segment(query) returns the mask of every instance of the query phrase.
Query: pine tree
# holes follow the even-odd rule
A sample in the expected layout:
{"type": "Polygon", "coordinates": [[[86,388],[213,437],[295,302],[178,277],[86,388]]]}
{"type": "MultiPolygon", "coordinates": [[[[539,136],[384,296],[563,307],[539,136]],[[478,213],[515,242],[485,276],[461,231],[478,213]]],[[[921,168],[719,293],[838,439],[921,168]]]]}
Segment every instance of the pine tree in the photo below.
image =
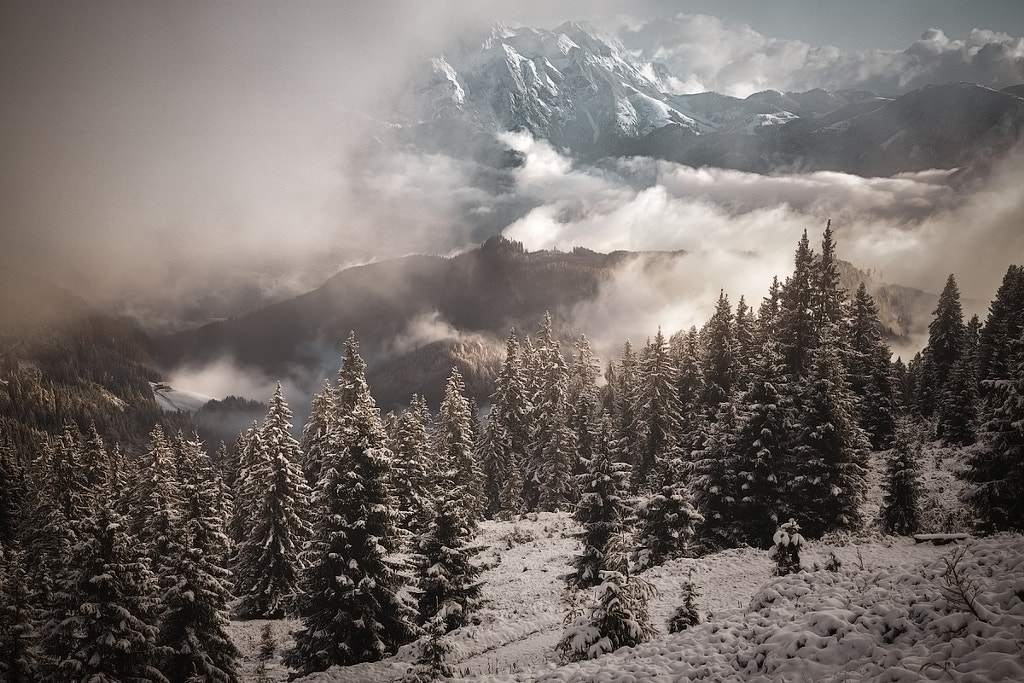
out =
{"type": "Polygon", "coordinates": [[[229,525],[229,533],[236,550],[248,539],[250,533],[249,521],[255,517],[255,513],[251,508],[259,499],[262,487],[255,474],[261,467],[261,461],[266,453],[262,443],[262,431],[258,422],[254,421],[250,427],[239,437],[236,443],[239,465],[232,497],[232,513],[229,525]]]}
{"type": "Polygon", "coordinates": [[[546,312],[538,332],[533,370],[534,383],[532,432],[529,453],[524,470],[524,499],[528,510],[538,510],[544,497],[544,509],[555,509],[574,497],[571,493],[565,495],[571,484],[572,458],[575,452],[575,442],[566,425],[567,411],[568,369],[553,332],[551,315],[546,312]]]}
{"type": "Polygon", "coordinates": [[[808,368],[810,351],[817,345],[819,333],[815,312],[815,288],[817,279],[813,252],[810,248],[806,231],[804,231],[796,250],[794,272],[786,281],[778,295],[778,313],[774,316],[765,316],[764,324],[770,324],[780,345],[785,366],[789,374],[795,377],[801,376],[808,368]]]}
{"type": "Polygon", "coordinates": [[[523,510],[523,485],[522,474],[530,443],[532,404],[528,394],[518,339],[513,328],[509,334],[506,344],[506,356],[495,384],[495,390],[491,397],[491,409],[487,425],[484,430],[480,452],[481,469],[484,481],[483,485],[486,515],[490,517],[517,513],[523,510]]]}
{"type": "Polygon", "coordinates": [[[1024,530],[1024,333],[1012,345],[1007,357],[1008,374],[1004,379],[986,380],[986,388],[991,397],[986,401],[980,442],[969,458],[964,499],[974,514],[979,527],[985,531],[1024,530]]]}
{"type": "Polygon", "coordinates": [[[1019,338],[1024,329],[1024,266],[1011,265],[1006,272],[993,300],[979,337],[977,367],[979,381],[1003,379],[1009,375],[1009,365],[1012,342],[1019,338]]]}
{"type": "Polygon", "coordinates": [[[697,589],[692,580],[692,568],[690,574],[680,588],[681,603],[674,609],[668,620],[668,633],[679,633],[692,626],[698,625],[701,621],[701,616],[697,606],[696,600],[699,594],[697,589]]]}
{"type": "Polygon", "coordinates": [[[34,619],[36,611],[28,574],[24,565],[23,552],[11,542],[0,543],[0,679],[9,683],[27,683],[38,680],[41,655],[38,642],[38,634],[34,619]]]}
{"type": "Polygon", "coordinates": [[[828,531],[854,528],[861,520],[860,507],[866,492],[866,454],[868,445],[863,433],[851,417],[852,399],[845,382],[837,351],[829,346],[821,346],[809,355],[808,374],[794,386],[795,411],[801,421],[794,427],[789,450],[793,457],[792,474],[787,493],[794,502],[799,501],[805,532],[813,538],[828,531]]]}
{"type": "Polygon", "coordinates": [[[459,487],[453,487],[438,501],[431,521],[425,532],[418,538],[412,564],[416,571],[417,586],[414,592],[417,599],[420,624],[428,624],[437,619],[442,625],[446,633],[468,624],[472,613],[481,605],[481,569],[472,563],[472,558],[482,548],[469,545],[472,535],[472,527],[467,512],[461,502],[466,493],[459,487]]]}
{"type": "Polygon", "coordinates": [[[719,404],[729,400],[738,374],[737,347],[734,331],[734,318],[728,297],[721,290],[714,314],[701,331],[704,342],[703,373],[704,381],[704,394],[703,401],[706,412],[713,414],[717,412],[719,404]]]}
{"type": "Polygon", "coordinates": [[[669,342],[672,355],[672,362],[676,369],[676,382],[679,411],[679,431],[677,435],[678,444],[684,458],[688,458],[688,454],[704,447],[701,435],[707,432],[707,416],[702,399],[705,394],[703,373],[701,367],[697,328],[692,327],[687,332],[674,334],[669,342]]]}
{"type": "Polygon", "coordinates": [[[447,485],[460,488],[466,497],[466,510],[471,524],[475,524],[482,514],[483,498],[482,475],[475,456],[475,449],[471,427],[470,405],[465,396],[465,385],[458,369],[453,367],[446,385],[445,396],[440,406],[434,438],[433,451],[443,472],[443,478],[447,485]]]}
{"type": "Polygon", "coordinates": [[[892,371],[889,359],[891,354],[881,338],[876,306],[862,281],[854,297],[850,333],[850,354],[848,360],[848,373],[851,390],[856,398],[855,417],[867,434],[873,448],[880,449],[888,446],[894,434],[896,415],[896,393],[892,371]]]}
{"type": "Polygon", "coordinates": [[[573,474],[582,474],[586,469],[585,463],[593,458],[599,426],[598,390],[596,382],[600,373],[599,367],[586,337],[581,335],[574,345],[576,350],[571,368],[567,401],[568,411],[567,425],[573,434],[576,449],[573,459],[573,474]]]}
{"type": "Polygon", "coordinates": [[[814,269],[812,303],[819,335],[837,336],[839,328],[843,327],[845,315],[844,308],[846,296],[841,287],[836,252],[836,246],[831,228],[831,222],[829,219],[822,237],[821,254],[814,269]]]}
{"type": "Polygon", "coordinates": [[[392,482],[400,515],[399,524],[401,528],[414,533],[421,531],[429,516],[435,492],[432,477],[433,462],[428,435],[429,410],[424,399],[414,394],[409,406],[397,420],[394,437],[389,438],[389,449],[394,453],[394,463],[392,482]]]}
{"type": "Polygon", "coordinates": [[[566,628],[557,646],[563,657],[569,661],[592,659],[622,647],[637,645],[650,639],[658,631],[651,622],[647,609],[648,601],[656,592],[653,585],[635,576],[628,576],[618,571],[602,571],[595,601],[579,613],[570,612],[566,619],[566,628]]]}
{"type": "Polygon", "coordinates": [[[321,392],[315,395],[311,403],[310,412],[302,431],[299,443],[302,455],[302,468],[306,477],[307,485],[311,489],[316,486],[324,458],[323,450],[328,442],[330,430],[332,426],[331,421],[337,412],[335,403],[336,399],[336,394],[329,381],[325,381],[321,392]]]}
{"type": "Polygon", "coordinates": [[[718,414],[705,427],[699,439],[704,445],[693,452],[690,479],[697,509],[702,518],[697,527],[702,551],[712,552],[737,545],[739,536],[737,502],[741,492],[740,467],[734,446],[738,420],[736,402],[720,403],[718,414]]]}
{"type": "Polygon", "coordinates": [[[918,407],[924,417],[932,418],[940,397],[950,380],[950,376],[954,366],[964,350],[966,333],[964,324],[959,290],[953,275],[951,273],[939,298],[933,319],[929,325],[929,339],[923,354],[924,363],[923,368],[922,383],[919,390],[918,407]]]}
{"type": "Polygon", "coordinates": [[[606,416],[602,421],[595,452],[587,464],[587,472],[576,476],[581,495],[574,512],[574,518],[583,528],[579,536],[583,551],[573,559],[574,572],[567,578],[571,587],[584,588],[597,586],[600,582],[600,572],[606,570],[624,571],[626,567],[623,543],[624,523],[628,508],[621,494],[627,473],[625,464],[615,461],[611,420],[606,416]]]}
{"type": "Polygon", "coordinates": [[[426,626],[427,637],[419,644],[420,653],[415,664],[401,680],[402,683],[432,683],[433,681],[446,680],[454,676],[454,669],[445,661],[453,648],[451,641],[446,634],[445,624],[443,618],[434,618],[426,626]]]}
{"type": "Polygon", "coordinates": [[[79,524],[79,540],[73,550],[74,561],[61,578],[54,596],[54,605],[47,614],[42,627],[43,645],[49,658],[44,678],[55,681],[83,681],[126,680],[163,682],[168,681],[154,665],[158,653],[156,641],[159,604],[153,575],[150,571],[137,543],[126,532],[125,520],[114,511],[107,500],[99,499],[93,512],[79,524]]]}
{"type": "Polygon", "coordinates": [[[298,612],[304,625],[295,635],[295,646],[284,655],[284,663],[302,675],[336,666],[379,660],[416,636],[413,608],[401,594],[405,581],[393,556],[401,544],[390,483],[392,454],[385,446],[386,439],[379,413],[366,385],[363,364],[353,335],[349,335],[339,380],[339,408],[345,408],[332,428],[325,461],[313,498],[312,534],[303,553],[298,612]]]}
{"type": "Polygon", "coordinates": [[[693,506],[690,494],[679,476],[680,462],[676,462],[665,466],[659,476],[660,485],[655,492],[640,501],[636,509],[637,523],[636,527],[637,555],[636,564],[641,570],[661,564],[667,560],[685,555],[691,548],[696,529],[704,520],[693,506]]]}
{"type": "Polygon", "coordinates": [[[310,533],[306,518],[310,494],[305,477],[300,469],[301,449],[292,435],[291,413],[278,382],[266,419],[259,431],[258,444],[252,447],[257,451],[242,494],[252,496],[238,507],[246,511],[248,532],[236,547],[234,562],[235,594],[240,600],[235,612],[240,619],[279,618],[289,612],[297,589],[301,545],[310,533]]]}
{"type": "Polygon", "coordinates": [[[640,381],[639,362],[630,341],[626,339],[615,372],[609,372],[609,382],[613,384],[614,398],[612,412],[617,433],[617,439],[621,446],[620,456],[633,467],[637,467],[641,458],[638,446],[641,441],[641,435],[637,432],[638,420],[635,410],[640,381]]]}
{"type": "Polygon", "coordinates": [[[886,533],[898,535],[911,535],[919,531],[920,519],[919,499],[921,492],[921,485],[919,479],[919,464],[920,445],[911,442],[911,433],[905,428],[897,436],[896,441],[887,458],[883,501],[880,512],[882,526],[886,533]]]}
{"type": "Polygon", "coordinates": [[[723,463],[736,478],[735,504],[728,509],[734,515],[733,539],[756,547],[764,547],[785,515],[795,514],[793,503],[786,494],[785,487],[793,464],[789,458],[792,421],[792,401],[777,344],[767,340],[751,369],[751,384],[738,402],[736,435],[731,447],[735,464],[723,463]]]}
{"type": "Polygon", "coordinates": [[[669,351],[668,343],[659,329],[655,338],[646,345],[640,363],[632,410],[634,425],[630,431],[635,438],[635,461],[631,475],[630,488],[633,493],[650,491],[658,485],[658,476],[670,461],[682,456],[677,438],[682,430],[676,369],[669,351]]]}
{"type": "Polygon", "coordinates": [[[567,416],[563,413],[568,408],[563,404],[557,413],[550,416],[550,427],[540,452],[540,464],[536,473],[539,480],[537,509],[548,512],[555,512],[570,509],[579,495],[573,478],[572,459],[577,449],[576,434],[567,423],[567,416]]]}
{"type": "Polygon", "coordinates": [[[29,501],[26,490],[27,484],[25,470],[18,456],[13,443],[0,423],[0,548],[13,545],[15,541],[21,534],[21,528],[26,522],[22,519],[29,501]]]}
{"type": "Polygon", "coordinates": [[[182,493],[174,546],[179,552],[159,559],[160,577],[169,577],[161,597],[162,607],[158,643],[164,651],[161,669],[172,683],[185,683],[198,680],[232,683],[238,681],[238,659],[241,654],[231,640],[229,605],[232,598],[229,588],[229,573],[225,567],[229,543],[218,508],[219,483],[209,458],[198,439],[178,439],[178,483],[182,493]]]}
{"type": "Polygon", "coordinates": [[[746,388],[748,367],[758,347],[756,337],[757,320],[753,311],[746,302],[745,298],[741,295],[737,304],[734,318],[735,356],[736,379],[738,383],[738,389],[742,390],[746,388]]]}

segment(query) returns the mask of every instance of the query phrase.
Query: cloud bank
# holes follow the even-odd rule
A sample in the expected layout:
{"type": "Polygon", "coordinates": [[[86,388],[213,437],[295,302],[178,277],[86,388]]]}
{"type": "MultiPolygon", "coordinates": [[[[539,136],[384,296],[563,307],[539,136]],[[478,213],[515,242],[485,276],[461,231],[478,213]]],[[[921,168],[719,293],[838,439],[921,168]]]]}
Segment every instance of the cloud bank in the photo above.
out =
{"type": "Polygon", "coordinates": [[[623,45],[642,60],[664,64],[672,75],[661,81],[668,92],[683,94],[713,91],[740,97],[768,89],[802,91],[818,88],[830,90],[855,89],[898,95],[930,84],[967,81],[998,88],[1024,83],[1024,39],[988,29],[974,29],[963,39],[950,38],[941,28],[924,29],[921,37],[904,50],[864,50],[846,53],[831,45],[811,45],[800,40],[768,38],[745,24],[723,20],[713,16],[681,14],[669,19],[659,19],[619,30],[623,45]]]}
{"type": "Polygon", "coordinates": [[[766,176],[721,169],[700,169],[644,158],[624,159],[602,167],[573,165],[544,142],[519,133],[504,138],[526,158],[515,187],[537,205],[503,232],[508,238],[523,242],[527,249],[569,249],[579,245],[598,251],[680,250],[686,254],[673,260],[640,256],[623,267],[594,303],[576,310],[577,326],[589,335],[608,331],[607,344],[616,344],[626,337],[641,341],[659,327],[669,332],[701,324],[710,316],[720,290],[726,291],[734,305],[741,295],[756,308],[775,275],[783,279],[790,273],[797,240],[806,229],[814,246],[829,219],[836,235],[839,256],[860,268],[874,270],[881,279],[938,293],[949,273],[955,273],[964,297],[989,302],[1008,266],[1024,258],[1024,197],[1015,189],[1024,170],[1024,149],[1009,154],[985,180],[961,188],[951,181],[950,171],[929,171],[886,178],[868,178],[833,172],[766,176]]]}

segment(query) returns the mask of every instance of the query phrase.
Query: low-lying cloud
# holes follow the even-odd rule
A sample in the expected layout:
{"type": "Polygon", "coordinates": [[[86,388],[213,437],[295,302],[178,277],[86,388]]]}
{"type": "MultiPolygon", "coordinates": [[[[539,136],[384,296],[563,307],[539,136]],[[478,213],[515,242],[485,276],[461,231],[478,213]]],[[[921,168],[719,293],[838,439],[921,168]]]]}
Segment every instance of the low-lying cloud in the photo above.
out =
{"type": "Polygon", "coordinates": [[[965,298],[989,302],[1007,266],[1024,258],[1024,198],[1015,189],[1024,170],[1024,149],[1011,152],[984,181],[958,188],[951,182],[950,171],[928,171],[887,178],[868,178],[833,172],[765,176],[723,169],[700,169],[645,158],[625,159],[611,165],[575,167],[544,142],[520,134],[505,139],[525,156],[517,189],[538,205],[503,232],[532,250],[585,247],[602,252],[679,250],[686,253],[670,260],[645,256],[627,262],[594,302],[576,310],[577,326],[590,335],[608,334],[605,344],[618,344],[625,337],[641,340],[661,326],[667,333],[701,324],[711,315],[720,290],[726,291],[734,305],[742,295],[756,309],[775,275],[783,279],[791,272],[793,252],[801,233],[806,230],[815,248],[827,222],[831,219],[840,257],[886,281],[938,292],[950,272],[955,273],[965,298]]]}
{"type": "Polygon", "coordinates": [[[753,30],[750,26],[706,15],[679,15],[672,18],[658,19],[618,31],[624,46],[645,61],[663,63],[671,75],[661,81],[667,92],[683,94],[713,91],[740,97],[768,89],[806,91],[817,87],[829,90],[857,89],[897,95],[929,84],[968,81],[999,89],[1024,82],[1024,38],[977,27],[964,38],[952,38],[939,28],[929,28],[905,50],[866,50],[846,53],[831,45],[812,45],[799,40],[771,38],[753,30]]]}

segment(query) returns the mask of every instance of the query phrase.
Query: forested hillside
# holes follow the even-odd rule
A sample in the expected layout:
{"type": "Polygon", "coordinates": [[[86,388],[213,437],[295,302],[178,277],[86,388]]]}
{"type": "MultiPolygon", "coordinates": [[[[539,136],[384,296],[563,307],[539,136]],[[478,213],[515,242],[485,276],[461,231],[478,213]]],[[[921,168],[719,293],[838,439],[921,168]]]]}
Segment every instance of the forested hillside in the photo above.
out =
{"type": "MultiPolygon", "coordinates": [[[[868,529],[904,536],[920,531],[1022,531],[1024,524],[1024,268],[1010,267],[984,321],[964,318],[955,276],[950,275],[932,316],[926,348],[907,364],[892,361],[872,298],[863,285],[851,293],[842,287],[832,232],[827,227],[816,251],[805,233],[796,248],[792,274],[771,284],[757,304],[720,294],[714,314],[700,329],[660,331],[602,364],[583,335],[564,350],[551,315],[541,315],[533,333],[509,330],[486,416],[474,408],[459,369],[452,370],[436,407],[413,395],[403,413],[382,415],[373,398],[356,334],[348,334],[336,381],[324,383],[299,430],[279,385],[264,418],[215,453],[189,433],[170,432],[156,414],[139,458],[86,423],[45,423],[42,398],[31,400],[25,421],[7,412],[0,458],[0,634],[0,670],[15,680],[116,674],[150,680],[240,680],[239,652],[231,638],[230,619],[299,619],[282,662],[300,675],[382,659],[418,639],[418,662],[408,672],[423,681],[447,674],[448,634],[470,627],[481,600],[481,570],[474,538],[481,521],[544,512],[572,513],[582,530],[565,584],[581,599],[557,648],[566,661],[588,659],[654,636],[645,605],[652,591],[644,574],[670,561],[746,547],[772,550],[779,575],[799,570],[802,540],[868,529]],[[923,442],[961,450],[962,495],[923,515],[918,460],[923,442]],[[879,510],[867,512],[871,471],[884,471],[879,510]]],[[[57,380],[95,387],[102,406],[144,395],[142,350],[122,339],[128,370],[88,362],[66,367],[57,360],[92,359],[95,338],[120,329],[94,320],[53,347],[26,337],[34,354],[5,361],[5,394],[32,376],[34,397],[57,380]]],[[[146,415],[122,407],[133,423],[110,422],[107,428],[130,430],[146,415]]],[[[107,413],[87,401],[80,409],[98,425],[107,413]]],[[[684,601],[677,623],[689,623],[684,601]]]]}

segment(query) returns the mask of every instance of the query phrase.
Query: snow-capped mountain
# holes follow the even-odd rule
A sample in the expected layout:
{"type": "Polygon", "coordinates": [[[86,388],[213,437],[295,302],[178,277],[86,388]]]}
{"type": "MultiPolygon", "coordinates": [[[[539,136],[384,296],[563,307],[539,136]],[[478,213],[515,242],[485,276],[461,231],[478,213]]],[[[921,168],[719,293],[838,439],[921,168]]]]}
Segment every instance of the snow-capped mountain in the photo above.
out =
{"type": "Polygon", "coordinates": [[[551,31],[498,25],[482,37],[464,40],[446,54],[431,59],[416,76],[397,108],[407,138],[450,149],[482,134],[523,129],[580,159],[613,155],[646,155],[698,166],[712,166],[764,173],[780,170],[836,170],[876,176],[923,168],[963,166],[1016,140],[1024,129],[1024,100],[1014,88],[999,91],[968,83],[932,86],[894,97],[859,91],[758,92],[742,99],[716,93],[672,94],[673,76],[665,65],[641,59],[612,36],[583,23],[568,22],[551,31]]]}
{"type": "Polygon", "coordinates": [[[413,90],[412,102],[406,102],[407,115],[414,120],[430,121],[453,117],[492,130],[526,129],[559,145],[575,148],[606,143],[611,139],[640,137],[669,124],[696,133],[700,124],[681,107],[667,101],[652,71],[633,61],[615,38],[581,23],[569,22],[552,31],[527,28],[514,29],[498,24],[481,40],[466,40],[445,56],[432,59],[413,90]]]}

